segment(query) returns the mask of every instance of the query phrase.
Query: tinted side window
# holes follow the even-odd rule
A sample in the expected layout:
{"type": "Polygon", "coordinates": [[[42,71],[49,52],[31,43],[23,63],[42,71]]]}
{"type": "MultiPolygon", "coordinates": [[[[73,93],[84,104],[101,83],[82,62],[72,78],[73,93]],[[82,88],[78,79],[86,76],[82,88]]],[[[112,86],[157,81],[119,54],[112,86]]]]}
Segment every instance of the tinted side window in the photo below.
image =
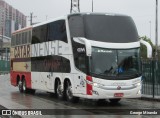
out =
{"type": "Polygon", "coordinates": [[[33,28],[32,44],[45,42],[50,41],[59,40],[67,43],[67,38],[66,29],[65,20],[61,20],[53,22],[40,26],[39,26],[35,28],[33,28]]]}
{"type": "Polygon", "coordinates": [[[134,22],[132,18],[128,16],[115,15],[115,16],[110,15],[98,14],[93,14],[87,15],[89,14],[86,14],[82,15],[71,15],[69,18],[69,25],[71,37],[84,37],[90,40],[92,40],[104,42],[124,43],[133,42],[137,42],[138,40],[138,33],[134,22]]]}
{"type": "Polygon", "coordinates": [[[25,33],[23,31],[22,36],[22,44],[26,43],[25,42],[25,33]]]}
{"type": "Polygon", "coordinates": [[[88,61],[85,50],[86,50],[85,47],[85,45],[78,43],[72,40],[73,50],[74,56],[75,66],[81,71],[85,73],[89,72],[87,71],[88,69],[87,64],[88,66],[88,61]],[[84,50],[82,51],[77,51],[80,49],[84,50]]]}
{"type": "Polygon", "coordinates": [[[32,43],[35,44],[36,43],[40,43],[48,41],[47,40],[47,25],[41,25],[43,26],[39,26],[33,29],[32,43]]]}
{"type": "Polygon", "coordinates": [[[40,41],[41,31],[41,26],[38,27],[33,29],[32,42],[32,44],[39,43],[40,43],[41,39],[40,41]]]}
{"type": "Polygon", "coordinates": [[[16,40],[18,46],[20,43],[20,36],[21,35],[17,34],[17,40],[16,38],[17,42],[16,40]]]}
{"type": "Polygon", "coordinates": [[[28,34],[28,43],[31,43],[31,37],[32,39],[31,35],[33,35],[31,33],[33,32],[29,31],[28,34]]]}
{"type": "Polygon", "coordinates": [[[84,30],[85,26],[84,28],[83,17],[81,16],[76,15],[78,16],[73,16],[69,18],[69,25],[71,37],[85,37],[85,32],[84,30]]]}
{"type": "Polygon", "coordinates": [[[15,37],[15,45],[19,44],[18,43],[18,39],[17,41],[18,37],[18,34],[16,34],[15,37]]]}
{"type": "Polygon", "coordinates": [[[22,34],[20,32],[19,37],[19,45],[23,44],[22,43],[22,34]]]}
{"type": "Polygon", "coordinates": [[[47,25],[45,25],[41,26],[40,30],[41,28],[40,35],[40,42],[46,42],[47,41],[46,36],[47,38],[47,25]]]}
{"type": "Polygon", "coordinates": [[[63,41],[67,43],[67,39],[66,30],[65,20],[58,20],[60,21],[56,21],[48,24],[48,41],[58,40],[63,41]]]}
{"type": "Polygon", "coordinates": [[[87,73],[86,60],[86,56],[84,55],[80,55],[76,57],[75,58],[75,64],[78,69],[85,73],[87,73]]]}
{"type": "Polygon", "coordinates": [[[70,61],[67,59],[63,57],[59,56],[46,56],[44,57],[32,57],[31,60],[32,63],[31,66],[32,71],[39,72],[59,72],[70,73],[71,70],[70,65],[70,61]]]}
{"type": "Polygon", "coordinates": [[[26,45],[27,41],[27,32],[25,32],[24,37],[24,42],[26,45]]]}
{"type": "Polygon", "coordinates": [[[15,40],[15,35],[12,35],[11,42],[11,46],[12,46],[16,45],[14,44],[15,40]]]}

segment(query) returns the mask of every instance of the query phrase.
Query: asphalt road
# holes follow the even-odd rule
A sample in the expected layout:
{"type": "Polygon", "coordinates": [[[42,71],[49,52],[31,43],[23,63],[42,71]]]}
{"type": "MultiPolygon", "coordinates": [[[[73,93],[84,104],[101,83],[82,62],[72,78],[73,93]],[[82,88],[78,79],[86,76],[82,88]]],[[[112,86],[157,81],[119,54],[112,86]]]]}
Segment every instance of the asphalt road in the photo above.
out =
{"type": "MultiPolygon", "coordinates": [[[[40,116],[26,116],[24,115],[20,117],[28,118],[32,118],[30,117],[37,118],[88,118],[98,118],[96,117],[105,118],[159,118],[160,116],[156,115],[136,115],[143,113],[156,112],[160,113],[160,102],[152,101],[148,101],[137,99],[123,99],[117,104],[112,104],[107,101],[100,103],[98,103],[94,100],[89,100],[81,99],[79,103],[75,104],[65,101],[57,99],[55,96],[50,94],[43,91],[36,91],[35,95],[31,94],[25,94],[19,93],[18,88],[16,87],[11,86],[10,83],[9,75],[0,75],[0,105],[1,105],[8,109],[15,109],[27,111],[30,110],[41,111],[41,113],[46,115],[40,116]]],[[[0,118],[3,117],[5,118],[5,116],[0,116],[0,118]]]]}

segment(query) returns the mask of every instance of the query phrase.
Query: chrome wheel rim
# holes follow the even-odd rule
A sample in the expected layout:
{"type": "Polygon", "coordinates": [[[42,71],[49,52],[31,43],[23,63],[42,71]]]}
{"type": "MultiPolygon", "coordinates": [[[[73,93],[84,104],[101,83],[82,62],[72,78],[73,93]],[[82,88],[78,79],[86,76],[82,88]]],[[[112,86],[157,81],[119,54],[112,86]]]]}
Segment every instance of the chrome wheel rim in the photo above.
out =
{"type": "Polygon", "coordinates": [[[23,84],[23,89],[25,92],[26,88],[26,84],[24,79],[23,84]]]}
{"type": "Polygon", "coordinates": [[[19,81],[18,84],[19,90],[22,90],[22,81],[19,81]]]}
{"type": "Polygon", "coordinates": [[[59,81],[58,82],[57,89],[57,93],[59,97],[61,97],[63,92],[62,91],[61,85],[59,81]]]}
{"type": "Polygon", "coordinates": [[[72,87],[69,83],[68,81],[67,86],[66,93],[68,97],[69,101],[70,100],[73,98],[72,87]]]}

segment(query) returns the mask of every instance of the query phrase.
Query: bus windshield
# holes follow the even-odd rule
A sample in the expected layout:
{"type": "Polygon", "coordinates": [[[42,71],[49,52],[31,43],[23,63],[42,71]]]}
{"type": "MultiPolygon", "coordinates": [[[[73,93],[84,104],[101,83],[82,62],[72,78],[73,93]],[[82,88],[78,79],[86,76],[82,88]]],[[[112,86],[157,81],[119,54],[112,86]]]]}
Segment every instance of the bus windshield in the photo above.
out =
{"type": "Polygon", "coordinates": [[[139,53],[140,49],[138,48],[133,49],[117,50],[101,48],[96,47],[92,47],[92,55],[90,58],[90,73],[94,76],[103,78],[114,79],[118,78],[119,79],[124,78],[128,79],[133,77],[137,77],[140,76],[141,72],[140,59],[139,53]]]}
{"type": "Polygon", "coordinates": [[[115,15],[97,14],[82,14],[80,15],[73,15],[69,16],[69,25],[70,33],[71,37],[83,37],[88,39],[91,40],[104,42],[121,43],[135,42],[138,41],[138,35],[136,27],[134,22],[131,17],[127,16],[119,15],[115,15]]]}

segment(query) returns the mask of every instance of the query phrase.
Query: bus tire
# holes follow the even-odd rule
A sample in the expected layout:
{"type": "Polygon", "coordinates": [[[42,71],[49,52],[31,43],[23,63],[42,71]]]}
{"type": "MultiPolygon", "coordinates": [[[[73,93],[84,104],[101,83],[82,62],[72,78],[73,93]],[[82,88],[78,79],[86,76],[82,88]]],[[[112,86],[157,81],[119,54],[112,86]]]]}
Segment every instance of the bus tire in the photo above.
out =
{"type": "Polygon", "coordinates": [[[106,99],[98,99],[96,102],[97,105],[102,105],[106,104],[106,99]]]}
{"type": "Polygon", "coordinates": [[[22,80],[19,80],[18,82],[18,86],[20,93],[23,93],[23,84],[22,80]]]}
{"type": "Polygon", "coordinates": [[[55,91],[55,95],[56,93],[57,98],[62,99],[63,99],[64,95],[63,94],[62,86],[60,80],[58,80],[60,79],[56,80],[55,91]]]}
{"type": "Polygon", "coordinates": [[[28,90],[26,86],[26,82],[25,79],[23,79],[22,84],[23,88],[23,92],[26,93],[28,92],[28,90]]]}
{"type": "Polygon", "coordinates": [[[35,94],[35,91],[37,90],[33,89],[27,89],[27,91],[31,94],[35,94]]]}
{"type": "Polygon", "coordinates": [[[113,98],[115,99],[109,99],[110,103],[115,104],[116,104],[122,99],[118,98],[113,98]]]}
{"type": "Polygon", "coordinates": [[[66,99],[70,102],[74,103],[78,103],[79,101],[79,97],[77,97],[73,96],[72,87],[71,83],[68,79],[66,82],[66,86],[65,91],[66,99]]]}

